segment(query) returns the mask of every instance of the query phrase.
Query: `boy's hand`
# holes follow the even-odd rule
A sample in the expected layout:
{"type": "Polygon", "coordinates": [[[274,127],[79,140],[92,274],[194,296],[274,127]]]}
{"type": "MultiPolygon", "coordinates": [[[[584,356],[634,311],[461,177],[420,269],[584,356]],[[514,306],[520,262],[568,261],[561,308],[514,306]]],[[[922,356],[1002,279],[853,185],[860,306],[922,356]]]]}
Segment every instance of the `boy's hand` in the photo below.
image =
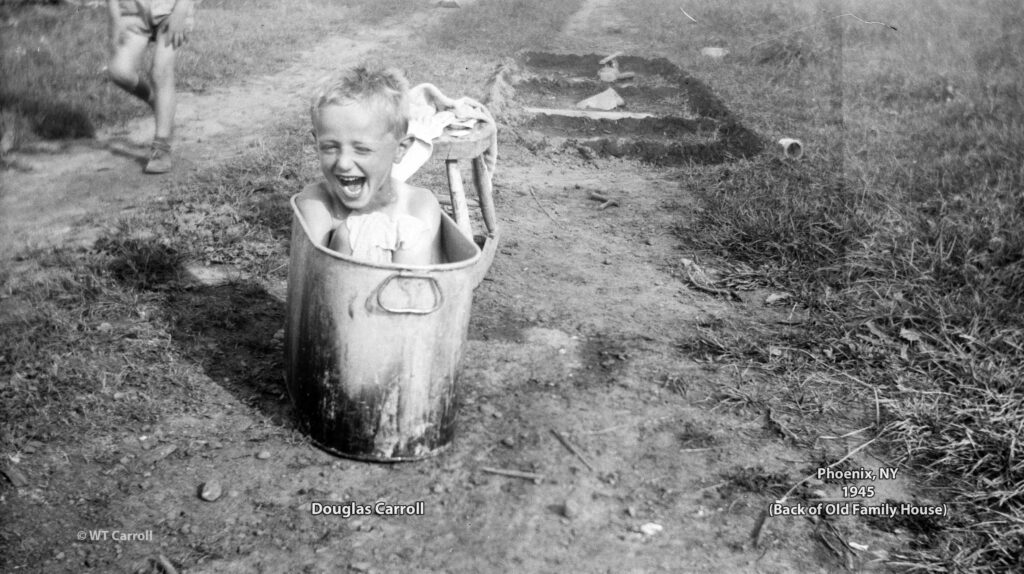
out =
{"type": "Polygon", "coordinates": [[[122,41],[123,36],[125,32],[125,28],[121,23],[120,18],[116,19],[112,19],[109,26],[109,44],[112,53],[116,52],[122,41]]]}
{"type": "Polygon", "coordinates": [[[187,34],[186,23],[189,7],[189,3],[185,1],[178,1],[175,5],[171,13],[160,27],[165,34],[165,45],[170,45],[177,49],[187,42],[187,34]]]}
{"type": "Polygon", "coordinates": [[[117,0],[108,0],[109,18],[109,41],[112,52],[116,51],[121,42],[122,36],[125,30],[120,15],[120,9],[117,0]]]}

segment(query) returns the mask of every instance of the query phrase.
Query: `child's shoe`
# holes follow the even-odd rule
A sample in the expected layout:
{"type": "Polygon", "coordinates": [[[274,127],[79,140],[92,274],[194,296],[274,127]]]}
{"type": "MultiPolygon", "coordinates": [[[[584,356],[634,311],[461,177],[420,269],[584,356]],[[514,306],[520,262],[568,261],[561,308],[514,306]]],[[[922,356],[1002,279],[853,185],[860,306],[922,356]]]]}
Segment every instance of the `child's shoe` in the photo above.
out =
{"type": "Polygon", "coordinates": [[[151,148],[151,155],[144,169],[144,173],[155,174],[161,174],[170,171],[172,167],[171,148],[170,143],[162,139],[154,139],[151,148]]]}

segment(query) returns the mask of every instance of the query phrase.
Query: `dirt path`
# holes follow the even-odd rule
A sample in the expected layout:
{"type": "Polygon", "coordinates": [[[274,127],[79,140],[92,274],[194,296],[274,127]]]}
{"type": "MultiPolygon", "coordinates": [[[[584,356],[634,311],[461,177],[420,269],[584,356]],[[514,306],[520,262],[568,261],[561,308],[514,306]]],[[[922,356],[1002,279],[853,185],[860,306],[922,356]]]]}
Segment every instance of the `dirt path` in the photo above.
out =
{"type": "MultiPolygon", "coordinates": [[[[175,132],[176,168],[164,177],[142,174],[153,126],[151,117],[136,120],[123,127],[101,129],[94,140],[71,142],[52,153],[12,153],[12,160],[24,168],[5,172],[0,197],[0,258],[5,259],[27,246],[36,247],[67,243],[92,244],[103,224],[110,224],[112,215],[124,214],[159,196],[169,184],[239,154],[260,137],[262,129],[305,107],[309,86],[337,66],[338,53],[355,61],[410,34],[409,25],[393,22],[388,25],[325,41],[314,49],[296,56],[296,63],[284,71],[271,75],[248,78],[236,85],[215,87],[202,94],[179,93],[175,132]]],[[[421,19],[433,17],[428,11],[421,19]]]]}
{"type": "MultiPolygon", "coordinates": [[[[681,255],[669,230],[692,205],[669,172],[620,161],[589,162],[570,156],[539,157],[515,146],[505,146],[496,180],[504,242],[488,277],[476,294],[463,372],[459,435],[451,450],[432,460],[394,466],[334,459],[292,432],[286,403],[263,407],[247,366],[278,352],[243,347],[243,337],[269,339],[280,326],[282,303],[272,295],[230,286],[183,292],[165,312],[178,318],[241,301],[260,317],[241,329],[175,333],[173,342],[184,361],[202,345],[224,350],[225,364],[186,364],[184,372],[203,390],[200,399],[178,389],[183,405],[144,435],[96,436],[82,453],[41,455],[37,466],[46,477],[6,506],[35,550],[26,561],[44,572],[135,571],[161,553],[188,572],[602,572],[826,572],[842,567],[806,518],[768,519],[754,548],[749,536],[764,507],[766,489],[802,477],[814,465],[809,455],[766,431],[761,417],[742,411],[743,373],[716,373],[686,358],[677,346],[683,332],[735,313],[769,313],[756,302],[736,304],[692,292],[665,265],[681,255]],[[402,504],[423,501],[426,515],[412,518],[313,516],[312,502],[372,504],[379,499],[402,504]],[[103,527],[153,533],[152,542],[73,542],[77,530],[103,527]],[[213,477],[225,485],[222,500],[209,504],[196,497],[196,486],[213,477]],[[487,474],[482,466],[543,474],[541,483],[487,474]],[[567,436],[587,454],[586,463],[568,451],[551,431],[567,436]],[[621,206],[602,209],[588,195],[593,190],[618,199],[621,206]]],[[[21,158],[39,169],[5,178],[3,243],[9,252],[26,244],[91,240],[103,213],[136,208],[160,194],[167,180],[140,175],[137,160],[110,151],[145,143],[150,125],[142,121],[124,133],[105,133],[96,144],[78,143],[59,154],[21,158]]],[[[407,36],[400,22],[372,35],[334,39],[285,72],[181,101],[179,179],[239,152],[258,126],[302,105],[297,89],[321,74],[340,51],[355,57],[407,36]]],[[[623,31],[605,20],[622,3],[590,2],[567,27],[567,46],[584,36],[607,45],[623,31]]],[[[879,549],[892,545],[892,535],[855,528],[856,542],[879,549]]]]}

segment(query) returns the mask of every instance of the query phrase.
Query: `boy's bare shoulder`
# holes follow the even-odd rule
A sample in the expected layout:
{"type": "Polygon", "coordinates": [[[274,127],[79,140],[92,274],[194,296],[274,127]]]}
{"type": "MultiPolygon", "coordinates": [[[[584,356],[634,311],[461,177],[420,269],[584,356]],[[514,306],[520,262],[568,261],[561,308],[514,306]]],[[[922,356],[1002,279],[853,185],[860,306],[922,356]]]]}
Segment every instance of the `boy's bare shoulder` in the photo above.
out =
{"type": "Polygon", "coordinates": [[[429,190],[425,188],[413,186],[403,183],[408,203],[408,211],[412,214],[418,217],[429,220],[439,217],[440,209],[439,203],[435,195],[429,190]]]}
{"type": "Polygon", "coordinates": [[[336,223],[334,215],[331,209],[331,200],[325,188],[319,183],[314,183],[305,187],[295,198],[295,204],[314,242],[325,246],[336,223]]]}

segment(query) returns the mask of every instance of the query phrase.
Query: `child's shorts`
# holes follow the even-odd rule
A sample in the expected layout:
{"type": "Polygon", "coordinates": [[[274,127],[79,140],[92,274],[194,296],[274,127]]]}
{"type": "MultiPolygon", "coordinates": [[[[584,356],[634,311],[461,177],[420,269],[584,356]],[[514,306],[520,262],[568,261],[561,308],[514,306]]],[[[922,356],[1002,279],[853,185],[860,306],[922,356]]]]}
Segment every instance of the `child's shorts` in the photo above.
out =
{"type": "MultiPolygon", "coordinates": [[[[125,27],[129,32],[146,37],[155,42],[159,28],[170,15],[175,5],[175,0],[119,0],[122,21],[125,27]]],[[[195,14],[195,7],[199,0],[192,0],[185,22],[186,31],[190,31],[194,28],[195,14]]]]}

